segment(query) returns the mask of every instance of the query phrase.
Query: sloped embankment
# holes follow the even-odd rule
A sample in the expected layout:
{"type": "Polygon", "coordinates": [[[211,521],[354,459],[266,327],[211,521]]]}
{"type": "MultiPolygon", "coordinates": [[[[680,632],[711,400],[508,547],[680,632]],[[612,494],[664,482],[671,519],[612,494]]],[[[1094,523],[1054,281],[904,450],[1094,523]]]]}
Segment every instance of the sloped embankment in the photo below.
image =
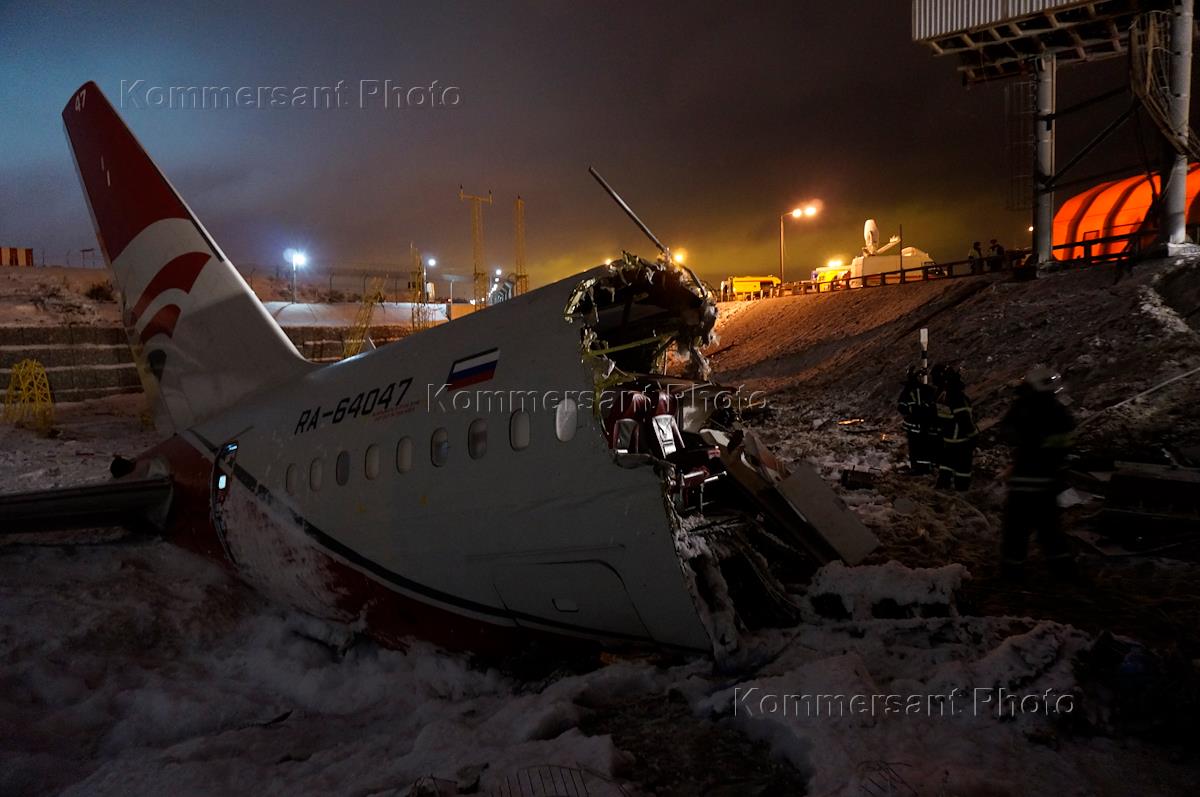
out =
{"type": "MultiPolygon", "coordinates": [[[[1200,336],[1171,304],[1187,305],[1200,274],[1200,264],[1175,260],[1143,264],[1132,277],[1115,284],[1109,268],[1059,272],[1031,282],[1013,282],[996,275],[877,289],[771,299],[740,308],[717,323],[721,342],[709,351],[718,380],[769,391],[803,406],[809,402],[826,414],[887,420],[895,415],[895,401],[906,367],[918,361],[918,329],[929,327],[931,362],[945,361],[961,368],[984,426],[1004,413],[1011,398],[1011,389],[1028,369],[1040,363],[1061,370],[1080,417],[1090,416],[1162,381],[1200,366],[1200,336]]],[[[1200,393],[1200,378],[1189,378],[1096,421],[1094,429],[1121,436],[1136,429],[1200,443],[1200,423],[1189,418],[1186,409],[1200,393]]]]}

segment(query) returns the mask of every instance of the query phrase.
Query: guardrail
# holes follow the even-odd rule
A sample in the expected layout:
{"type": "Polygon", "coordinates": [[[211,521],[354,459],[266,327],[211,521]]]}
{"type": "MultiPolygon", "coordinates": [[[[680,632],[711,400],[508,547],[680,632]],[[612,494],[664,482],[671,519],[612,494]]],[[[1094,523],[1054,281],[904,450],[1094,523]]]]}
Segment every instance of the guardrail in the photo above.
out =
{"type": "MultiPolygon", "coordinates": [[[[730,301],[878,287],[923,282],[935,279],[949,279],[1005,272],[1020,274],[1024,268],[1032,276],[1034,267],[1025,265],[1030,249],[1009,250],[1000,258],[967,259],[942,263],[928,262],[916,267],[832,280],[803,280],[786,283],[771,289],[735,296],[725,293],[722,298],[730,301]]],[[[1142,258],[1145,250],[1155,239],[1154,233],[1131,232],[1119,235],[1092,238],[1053,246],[1055,252],[1070,251],[1073,255],[1077,249],[1080,256],[1055,260],[1058,268],[1077,268],[1136,262],[1142,258]]],[[[1192,236],[1200,230],[1191,230],[1192,236]]]]}

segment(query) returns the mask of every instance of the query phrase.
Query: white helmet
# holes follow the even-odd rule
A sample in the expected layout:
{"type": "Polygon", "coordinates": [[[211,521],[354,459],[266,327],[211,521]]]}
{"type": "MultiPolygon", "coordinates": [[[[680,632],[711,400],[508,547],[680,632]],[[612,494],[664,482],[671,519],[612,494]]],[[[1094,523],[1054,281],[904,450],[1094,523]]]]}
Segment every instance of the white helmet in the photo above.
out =
{"type": "Polygon", "coordinates": [[[1058,393],[1062,388],[1062,380],[1060,374],[1049,368],[1040,366],[1033,369],[1025,376],[1024,381],[1034,392],[1043,393],[1058,393]]]}

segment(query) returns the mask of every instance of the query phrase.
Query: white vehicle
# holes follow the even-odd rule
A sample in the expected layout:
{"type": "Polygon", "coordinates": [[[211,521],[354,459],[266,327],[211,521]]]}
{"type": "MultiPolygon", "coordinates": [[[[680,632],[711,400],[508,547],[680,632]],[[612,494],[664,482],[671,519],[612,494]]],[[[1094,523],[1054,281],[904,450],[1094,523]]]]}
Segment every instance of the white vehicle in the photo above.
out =
{"type": "Polygon", "coordinates": [[[795,620],[786,585],[813,565],[838,557],[854,563],[874,547],[875,539],[806,466],[788,472],[720,404],[720,389],[701,379],[673,379],[651,373],[669,345],[691,352],[708,338],[716,315],[712,298],[688,270],[630,256],[345,361],[319,366],[302,359],[212,239],[136,141],[94,82],[74,94],[62,115],[99,238],[121,296],[123,319],[168,438],[134,460],[114,462],[116,479],[102,485],[0,498],[0,518],[9,528],[93,525],[100,519],[150,525],[171,542],[220,560],[249,584],[321,617],[357,625],[389,645],[415,635],[458,649],[505,652],[535,637],[649,645],[720,654],[735,649],[740,628],[795,620]]]}
{"type": "Polygon", "coordinates": [[[892,235],[887,243],[880,246],[878,226],[874,219],[868,219],[864,224],[864,245],[860,253],[847,264],[833,262],[812,272],[812,279],[820,290],[828,290],[830,286],[859,288],[869,285],[880,285],[885,278],[890,282],[901,282],[900,271],[913,272],[904,276],[904,281],[920,279],[924,276],[941,276],[941,271],[931,268],[933,261],[929,253],[912,246],[903,246],[897,254],[886,253],[902,241],[898,235],[892,235]],[[922,268],[928,269],[923,276],[922,268]]]}

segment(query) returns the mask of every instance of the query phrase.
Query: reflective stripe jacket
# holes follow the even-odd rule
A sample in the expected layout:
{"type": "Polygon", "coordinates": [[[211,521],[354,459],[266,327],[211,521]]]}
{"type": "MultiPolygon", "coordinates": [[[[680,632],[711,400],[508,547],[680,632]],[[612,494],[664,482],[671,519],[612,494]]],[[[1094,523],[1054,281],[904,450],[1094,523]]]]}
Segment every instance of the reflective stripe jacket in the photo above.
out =
{"type": "Polygon", "coordinates": [[[974,440],[978,432],[973,416],[973,410],[969,399],[961,389],[951,388],[944,391],[939,398],[937,407],[943,442],[948,445],[969,443],[974,440]]]}
{"type": "Polygon", "coordinates": [[[923,431],[928,432],[937,428],[936,421],[937,416],[936,403],[932,386],[914,381],[906,384],[900,395],[898,402],[898,409],[903,419],[904,429],[908,432],[918,433],[923,431]]]}

